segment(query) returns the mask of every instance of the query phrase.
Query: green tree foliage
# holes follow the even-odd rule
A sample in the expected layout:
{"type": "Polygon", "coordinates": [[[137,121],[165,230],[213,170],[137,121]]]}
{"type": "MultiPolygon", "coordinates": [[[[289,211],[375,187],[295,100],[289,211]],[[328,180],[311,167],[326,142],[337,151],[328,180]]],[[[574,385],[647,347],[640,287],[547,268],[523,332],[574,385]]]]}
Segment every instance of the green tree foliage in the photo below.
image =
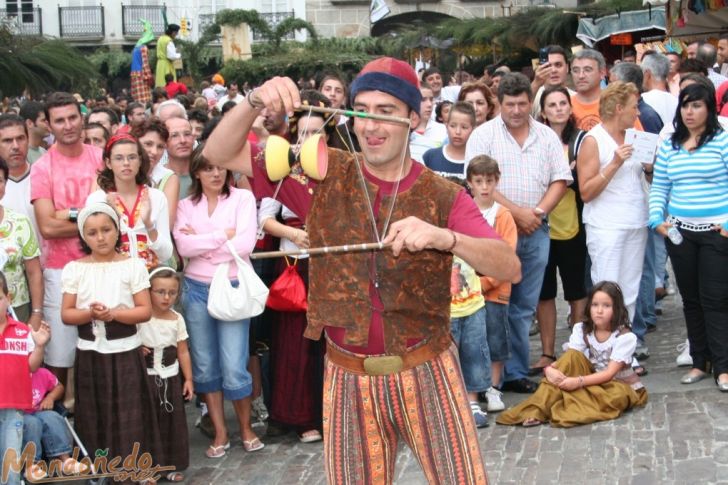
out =
{"type": "Polygon", "coordinates": [[[51,90],[64,89],[74,91],[89,86],[98,74],[93,65],[77,50],[61,40],[51,40],[40,37],[15,36],[6,26],[0,26],[0,89],[6,95],[20,95],[26,89],[36,96],[51,90]]]}
{"type": "MultiPolygon", "coordinates": [[[[88,61],[93,65],[95,70],[100,73],[104,78],[109,79],[122,75],[127,76],[130,71],[132,57],[130,52],[125,52],[119,49],[109,49],[105,47],[96,50],[91,54],[87,56],[88,61]]],[[[150,49],[151,56],[153,49],[150,49]]]]}

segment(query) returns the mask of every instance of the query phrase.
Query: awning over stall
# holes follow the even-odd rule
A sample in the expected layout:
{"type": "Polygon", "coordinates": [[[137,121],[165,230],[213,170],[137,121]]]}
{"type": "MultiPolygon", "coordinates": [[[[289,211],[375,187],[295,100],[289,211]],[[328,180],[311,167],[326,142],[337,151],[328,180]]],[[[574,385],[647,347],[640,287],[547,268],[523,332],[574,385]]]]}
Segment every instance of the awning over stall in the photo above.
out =
{"type": "Polygon", "coordinates": [[[646,10],[632,11],[601,17],[596,19],[586,18],[580,18],[576,36],[589,47],[602,40],[609,38],[611,35],[636,32],[648,30],[657,29],[665,31],[666,19],[664,7],[659,7],[646,10]]]}

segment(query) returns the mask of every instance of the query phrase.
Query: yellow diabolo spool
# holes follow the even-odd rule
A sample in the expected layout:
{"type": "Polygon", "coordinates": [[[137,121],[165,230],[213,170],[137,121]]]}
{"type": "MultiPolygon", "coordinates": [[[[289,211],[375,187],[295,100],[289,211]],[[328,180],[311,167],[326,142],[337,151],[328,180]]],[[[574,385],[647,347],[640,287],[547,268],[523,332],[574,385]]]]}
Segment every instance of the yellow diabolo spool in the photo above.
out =
{"type": "MultiPolygon", "coordinates": [[[[273,182],[278,181],[290,174],[292,168],[298,161],[296,155],[291,149],[290,143],[282,137],[272,135],[267,139],[265,151],[265,162],[268,178],[273,182]]],[[[326,177],[328,162],[328,155],[326,141],[320,133],[308,138],[302,145],[298,158],[305,174],[314,180],[321,181],[326,177]]]]}

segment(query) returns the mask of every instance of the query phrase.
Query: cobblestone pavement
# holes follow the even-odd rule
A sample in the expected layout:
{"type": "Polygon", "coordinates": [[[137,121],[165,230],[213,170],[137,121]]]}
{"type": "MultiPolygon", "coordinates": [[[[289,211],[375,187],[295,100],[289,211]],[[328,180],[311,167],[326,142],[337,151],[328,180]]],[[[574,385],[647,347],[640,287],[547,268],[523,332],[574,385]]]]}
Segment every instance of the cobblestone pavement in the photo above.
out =
{"type": "MultiPolygon", "coordinates": [[[[728,394],[718,392],[713,381],[709,379],[689,386],[680,385],[679,378],[685,370],[675,367],[676,345],[685,340],[684,320],[678,296],[669,296],[664,302],[664,315],[658,318],[658,330],[646,336],[651,356],[645,363],[650,373],[643,380],[649,392],[649,401],[645,408],[633,410],[617,420],[568,429],[558,429],[547,426],[528,428],[495,425],[491,414],[491,426],[478,432],[491,484],[500,484],[684,484],[728,484],[728,394]]],[[[267,448],[255,453],[245,453],[238,437],[226,457],[219,460],[206,459],[203,452],[210,441],[191,425],[198,414],[194,408],[188,407],[191,447],[191,466],[187,473],[187,484],[323,484],[322,444],[301,444],[293,434],[275,438],[262,436],[267,448]]],[[[422,484],[425,480],[409,450],[401,449],[397,461],[397,484],[422,484]]],[[[567,341],[568,333],[564,323],[565,309],[560,303],[557,342],[567,341]]],[[[518,403],[524,396],[507,392],[503,397],[508,406],[518,403]]],[[[533,362],[540,351],[540,342],[535,335],[532,340],[533,362]]],[[[235,429],[232,408],[226,410],[230,430],[235,429]]]]}

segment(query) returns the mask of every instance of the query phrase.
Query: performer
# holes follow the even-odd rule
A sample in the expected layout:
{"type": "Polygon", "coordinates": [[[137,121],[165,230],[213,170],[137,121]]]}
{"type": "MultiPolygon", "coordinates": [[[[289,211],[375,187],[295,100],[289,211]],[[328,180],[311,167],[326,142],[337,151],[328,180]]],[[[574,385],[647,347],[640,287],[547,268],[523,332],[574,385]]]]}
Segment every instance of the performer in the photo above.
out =
{"type": "Polygon", "coordinates": [[[144,28],[142,36],[136,44],[132,52],[131,75],[131,90],[132,98],[137,102],[146,106],[152,99],[151,90],[154,80],[151,70],[148,57],[148,48],[146,44],[155,39],[150,21],[142,20],[144,28]]]}
{"type": "MultiPolygon", "coordinates": [[[[302,183],[298,177],[284,179],[278,198],[306,222],[311,247],[379,241],[392,246],[381,251],[315,256],[310,260],[309,314],[305,336],[317,340],[325,330],[327,345],[324,391],[324,447],[326,472],[329,483],[392,483],[399,436],[416,454],[430,483],[488,483],[456,352],[449,333],[450,275],[453,254],[468,262],[476,271],[499,279],[518,281],[521,268],[513,250],[494,233],[464,190],[411,160],[407,144],[410,127],[418,124],[421,97],[416,73],[407,63],[390,58],[380,58],[367,64],[351,86],[352,105],[357,111],[408,118],[411,126],[356,117],[353,126],[363,153],[350,154],[330,148],[328,175],[320,184],[302,183]]],[[[290,78],[272,78],[226,115],[206,145],[205,156],[215,163],[253,176],[259,196],[273,194],[274,185],[266,180],[263,157],[246,144],[247,133],[262,109],[291,113],[300,106],[299,90],[290,78]]]]}
{"type": "Polygon", "coordinates": [[[165,75],[172,74],[176,82],[176,71],[173,65],[174,61],[180,59],[181,55],[177,51],[173,41],[180,31],[180,26],[176,24],[169,24],[164,34],[158,38],[156,54],[157,56],[155,87],[164,87],[166,84],[165,75]]]}

